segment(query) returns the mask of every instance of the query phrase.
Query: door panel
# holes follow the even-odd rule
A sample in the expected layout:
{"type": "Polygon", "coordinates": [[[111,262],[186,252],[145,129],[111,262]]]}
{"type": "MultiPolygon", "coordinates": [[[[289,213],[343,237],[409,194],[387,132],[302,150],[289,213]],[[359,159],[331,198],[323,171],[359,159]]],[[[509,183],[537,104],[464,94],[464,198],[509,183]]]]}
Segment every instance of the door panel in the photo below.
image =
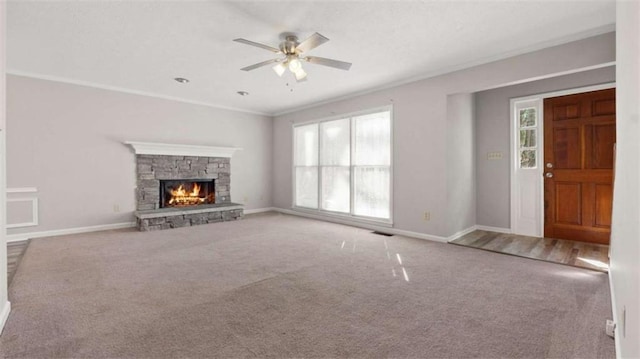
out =
{"type": "Polygon", "coordinates": [[[590,155],[588,168],[599,169],[613,169],[613,151],[615,140],[615,124],[605,124],[601,125],[587,126],[591,133],[590,144],[593,151],[587,155],[590,155]]]}
{"type": "Polygon", "coordinates": [[[615,115],[615,99],[601,99],[593,101],[593,116],[611,115],[615,115]]]}
{"type": "Polygon", "coordinates": [[[613,196],[613,186],[609,184],[595,184],[595,198],[594,221],[594,225],[598,227],[610,229],[611,225],[612,202],[613,196]]]}
{"type": "Polygon", "coordinates": [[[555,168],[562,169],[577,169],[581,168],[580,148],[581,146],[580,139],[580,131],[579,127],[565,128],[559,127],[561,128],[555,128],[553,134],[553,143],[555,163],[554,164],[555,168]]]}
{"type": "Polygon", "coordinates": [[[616,135],[615,128],[615,89],[611,89],[567,96],[544,99],[544,152],[545,174],[544,184],[545,208],[545,218],[544,233],[545,237],[566,239],[609,244],[611,220],[614,148],[616,135]]]}
{"type": "Polygon", "coordinates": [[[580,108],[579,101],[567,101],[567,102],[553,106],[553,111],[555,121],[562,120],[571,119],[580,117],[580,108]]]}
{"type": "Polygon", "coordinates": [[[581,183],[560,182],[556,182],[555,191],[555,201],[556,205],[555,218],[555,222],[559,223],[581,225],[582,209],[582,192],[581,183]]]}

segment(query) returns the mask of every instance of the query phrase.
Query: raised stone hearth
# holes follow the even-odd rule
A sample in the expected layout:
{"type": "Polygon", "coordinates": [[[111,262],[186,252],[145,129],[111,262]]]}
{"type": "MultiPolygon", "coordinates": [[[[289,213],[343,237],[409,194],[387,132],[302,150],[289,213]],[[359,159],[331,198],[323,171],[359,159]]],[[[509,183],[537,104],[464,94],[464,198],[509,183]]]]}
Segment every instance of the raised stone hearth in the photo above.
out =
{"type": "Polygon", "coordinates": [[[243,209],[242,205],[233,203],[224,203],[222,204],[214,204],[189,208],[166,208],[155,210],[140,211],[136,212],[138,229],[142,231],[158,230],[183,227],[211,223],[236,220],[243,217],[243,209]]]}
{"type": "MultiPolygon", "coordinates": [[[[230,201],[230,157],[237,148],[232,148],[128,142],[136,152],[136,173],[137,179],[136,202],[136,213],[138,229],[142,231],[166,229],[233,220],[243,218],[243,206],[230,201]],[[173,203],[174,200],[179,200],[184,197],[169,197],[172,202],[165,202],[161,197],[161,181],[173,180],[191,182],[209,181],[214,195],[204,203],[198,203],[197,197],[195,202],[173,203]]],[[[191,196],[197,196],[200,189],[195,189],[191,196]]],[[[171,191],[174,195],[183,196],[182,192],[171,191]]]]}

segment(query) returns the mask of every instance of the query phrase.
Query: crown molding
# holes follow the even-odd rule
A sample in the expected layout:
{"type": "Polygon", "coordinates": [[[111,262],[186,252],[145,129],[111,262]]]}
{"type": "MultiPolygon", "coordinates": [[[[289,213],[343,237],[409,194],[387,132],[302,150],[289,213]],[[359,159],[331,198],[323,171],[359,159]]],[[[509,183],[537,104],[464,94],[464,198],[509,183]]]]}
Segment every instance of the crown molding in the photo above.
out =
{"type": "Polygon", "coordinates": [[[181,156],[212,157],[220,157],[231,158],[234,153],[243,148],[233,147],[222,147],[210,146],[192,145],[174,144],[156,143],[142,142],[128,141],[124,144],[131,146],[134,150],[136,154],[145,155],[158,155],[181,156]]]}
{"type": "Polygon", "coordinates": [[[136,95],[184,103],[209,107],[224,110],[272,117],[271,113],[262,112],[227,106],[207,102],[192,100],[184,98],[165,95],[157,93],[137,90],[116,86],[107,85],[89,81],[78,80],[64,77],[48,75],[13,69],[7,69],[6,74],[43,80],[63,83],[94,88],[99,89],[136,95]]]}

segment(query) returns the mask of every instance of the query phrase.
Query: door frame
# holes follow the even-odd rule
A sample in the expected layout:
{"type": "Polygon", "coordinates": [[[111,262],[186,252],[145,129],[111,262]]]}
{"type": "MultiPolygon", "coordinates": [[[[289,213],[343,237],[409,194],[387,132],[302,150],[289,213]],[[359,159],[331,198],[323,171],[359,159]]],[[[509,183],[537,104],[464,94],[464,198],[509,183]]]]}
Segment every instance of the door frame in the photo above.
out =
{"type": "Polygon", "coordinates": [[[540,237],[544,237],[544,151],[542,150],[544,142],[544,99],[553,97],[557,97],[607,89],[616,88],[615,82],[601,84],[537,94],[522,97],[510,98],[509,132],[510,142],[510,232],[516,234],[521,234],[531,236],[540,237]],[[535,170],[538,175],[535,186],[540,189],[538,201],[535,205],[539,206],[536,226],[536,233],[519,233],[516,231],[518,220],[519,197],[515,195],[520,190],[520,185],[516,171],[518,170],[519,150],[517,136],[519,135],[518,130],[516,112],[516,104],[524,102],[534,102],[539,101],[538,112],[537,136],[536,140],[538,144],[537,162],[538,166],[535,170]]]}

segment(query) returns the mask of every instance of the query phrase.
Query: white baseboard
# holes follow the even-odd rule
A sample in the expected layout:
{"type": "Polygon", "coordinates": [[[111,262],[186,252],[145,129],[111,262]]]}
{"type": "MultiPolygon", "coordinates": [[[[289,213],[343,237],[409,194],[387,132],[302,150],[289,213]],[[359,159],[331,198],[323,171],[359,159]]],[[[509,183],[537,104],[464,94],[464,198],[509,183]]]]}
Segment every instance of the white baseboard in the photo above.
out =
{"type": "Polygon", "coordinates": [[[459,238],[463,236],[476,230],[478,226],[474,225],[470,227],[469,227],[454,234],[446,238],[447,242],[449,242],[459,238]]]}
{"type": "MultiPolygon", "coordinates": [[[[615,294],[613,282],[612,274],[611,270],[608,270],[609,284],[610,290],[610,294],[612,313],[612,319],[616,325],[614,332],[614,338],[616,358],[619,359],[621,358],[620,337],[621,335],[619,327],[618,315],[615,298],[615,294]]],[[[602,325],[604,328],[605,324],[603,321],[602,325]]]]}
{"type": "Polygon", "coordinates": [[[509,228],[495,227],[480,225],[476,225],[475,228],[477,230],[489,231],[494,232],[509,234],[513,233],[511,232],[513,231],[509,228]]]}
{"type": "Polygon", "coordinates": [[[389,232],[393,234],[416,238],[444,243],[447,243],[447,238],[445,237],[427,234],[416,232],[391,228],[381,227],[380,231],[385,232],[389,232]]]}
{"type": "Polygon", "coordinates": [[[448,238],[432,235],[409,231],[388,227],[365,223],[350,221],[338,218],[317,215],[309,213],[279,208],[273,208],[272,210],[280,213],[304,217],[351,226],[356,227],[378,231],[385,233],[410,237],[446,243],[448,238]]]}
{"type": "Polygon", "coordinates": [[[7,242],[13,242],[25,240],[33,238],[56,236],[72,234],[84,233],[100,231],[136,227],[136,222],[126,222],[122,223],[118,223],[112,224],[81,227],[35,232],[6,235],[7,242]]]}
{"type": "Polygon", "coordinates": [[[11,303],[8,301],[6,301],[1,312],[0,313],[0,335],[1,335],[11,310],[11,303]]]}
{"type": "Polygon", "coordinates": [[[244,210],[244,214],[252,214],[268,212],[276,210],[272,207],[265,207],[267,208],[262,208],[254,209],[244,210]]]}

